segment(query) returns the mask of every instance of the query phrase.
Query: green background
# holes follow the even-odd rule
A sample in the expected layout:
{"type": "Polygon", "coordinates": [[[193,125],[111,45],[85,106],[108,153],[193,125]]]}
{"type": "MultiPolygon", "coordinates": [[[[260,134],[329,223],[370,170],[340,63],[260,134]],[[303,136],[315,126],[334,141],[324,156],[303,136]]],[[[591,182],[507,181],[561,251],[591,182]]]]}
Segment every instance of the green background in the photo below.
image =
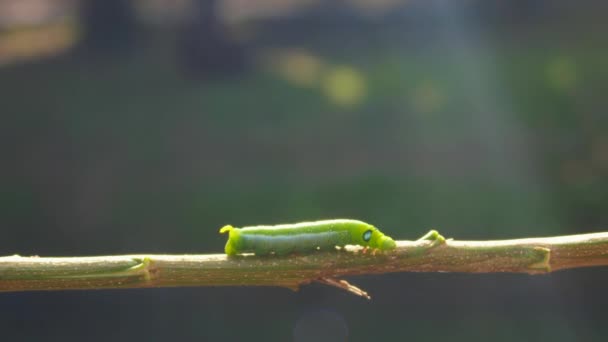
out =
{"type": "MultiPolygon", "coordinates": [[[[222,253],[225,237],[216,233],[225,223],[237,226],[335,218],[353,218],[368,221],[396,239],[415,239],[432,228],[457,239],[502,239],[605,231],[608,223],[608,101],[608,49],[601,3],[568,7],[537,1],[533,11],[478,11],[468,3],[418,2],[396,14],[366,19],[365,24],[351,24],[338,14],[324,15],[323,10],[271,20],[247,21],[241,30],[253,32],[247,43],[248,68],[228,75],[194,77],[177,62],[174,49],[180,33],[166,28],[145,30],[123,51],[86,55],[70,54],[0,65],[0,255],[76,256],[133,253],[222,253]]],[[[343,341],[427,341],[603,341],[608,335],[605,286],[608,276],[605,268],[566,271],[548,275],[391,274],[348,278],[374,296],[371,302],[323,285],[305,285],[298,293],[280,288],[196,288],[0,294],[0,332],[6,341],[133,341],[343,341]]]]}

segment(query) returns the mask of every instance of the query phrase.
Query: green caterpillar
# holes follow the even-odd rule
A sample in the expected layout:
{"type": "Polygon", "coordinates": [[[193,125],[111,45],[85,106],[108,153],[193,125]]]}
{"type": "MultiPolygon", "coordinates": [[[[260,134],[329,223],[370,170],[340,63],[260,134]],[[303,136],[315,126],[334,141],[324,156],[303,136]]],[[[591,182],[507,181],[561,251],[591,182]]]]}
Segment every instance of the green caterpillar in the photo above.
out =
{"type": "Polygon", "coordinates": [[[348,245],[357,245],[380,250],[390,250],[396,247],[395,241],[381,232],[373,226],[362,221],[343,219],[304,222],[292,224],[285,224],[270,226],[257,226],[238,228],[228,225],[221,228],[219,233],[229,233],[229,237],[225,247],[225,254],[230,255],[245,253],[253,253],[257,255],[266,255],[270,254],[283,255],[294,253],[306,253],[318,250],[329,250],[348,245]]]}

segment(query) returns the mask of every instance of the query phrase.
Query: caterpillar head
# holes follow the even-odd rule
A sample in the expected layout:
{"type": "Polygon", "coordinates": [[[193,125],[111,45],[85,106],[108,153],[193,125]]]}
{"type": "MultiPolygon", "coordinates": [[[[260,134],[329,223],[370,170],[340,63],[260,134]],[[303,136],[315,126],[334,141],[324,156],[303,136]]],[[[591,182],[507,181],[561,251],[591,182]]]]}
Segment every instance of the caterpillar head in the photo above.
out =
{"type": "Polygon", "coordinates": [[[360,245],[369,247],[374,249],[385,250],[391,250],[395,248],[396,244],[394,240],[388,236],[385,235],[373,226],[366,224],[357,229],[355,234],[358,234],[354,238],[360,245]]]}

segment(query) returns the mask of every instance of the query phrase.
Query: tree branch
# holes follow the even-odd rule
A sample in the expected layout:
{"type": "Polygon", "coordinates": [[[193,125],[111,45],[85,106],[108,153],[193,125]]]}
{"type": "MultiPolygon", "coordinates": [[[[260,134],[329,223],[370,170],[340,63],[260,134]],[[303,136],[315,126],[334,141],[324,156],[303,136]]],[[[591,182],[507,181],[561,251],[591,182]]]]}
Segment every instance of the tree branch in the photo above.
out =
{"type": "Polygon", "coordinates": [[[373,253],[358,247],[347,247],[344,251],[324,252],[302,255],[260,257],[252,255],[229,257],[223,254],[195,255],[141,255],[78,257],[30,257],[14,256],[0,257],[0,292],[17,291],[122,288],[167,287],[190,286],[279,286],[297,290],[301,285],[316,281],[339,287],[356,294],[367,297],[365,292],[337,278],[342,276],[399,272],[454,272],[477,273],[507,272],[537,274],[572,268],[608,265],[608,232],[557,237],[488,241],[464,241],[446,240],[436,232],[432,231],[418,241],[397,241],[397,247],[394,251],[373,253]]]}

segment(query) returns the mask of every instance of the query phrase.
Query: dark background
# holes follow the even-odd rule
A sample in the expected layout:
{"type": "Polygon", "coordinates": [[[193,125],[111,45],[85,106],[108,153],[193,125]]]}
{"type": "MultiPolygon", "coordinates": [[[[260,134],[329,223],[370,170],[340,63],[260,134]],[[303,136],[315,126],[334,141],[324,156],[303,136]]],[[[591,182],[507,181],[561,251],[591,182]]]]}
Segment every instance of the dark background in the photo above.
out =
{"type": "MultiPolygon", "coordinates": [[[[608,103],[606,92],[608,81],[607,6],[602,1],[334,1],[252,1],[0,0],[0,255],[69,256],[144,253],[221,253],[226,239],[216,231],[225,224],[251,225],[346,217],[368,221],[396,239],[415,239],[432,228],[457,239],[501,239],[603,231],[608,224],[608,103]]],[[[371,302],[320,284],[305,286],[297,293],[281,288],[198,288],[19,293],[0,293],[0,334],[5,341],[344,341],[498,341],[602,341],[608,338],[606,268],[564,271],[549,275],[389,274],[348,279],[373,294],[371,302]]]]}

